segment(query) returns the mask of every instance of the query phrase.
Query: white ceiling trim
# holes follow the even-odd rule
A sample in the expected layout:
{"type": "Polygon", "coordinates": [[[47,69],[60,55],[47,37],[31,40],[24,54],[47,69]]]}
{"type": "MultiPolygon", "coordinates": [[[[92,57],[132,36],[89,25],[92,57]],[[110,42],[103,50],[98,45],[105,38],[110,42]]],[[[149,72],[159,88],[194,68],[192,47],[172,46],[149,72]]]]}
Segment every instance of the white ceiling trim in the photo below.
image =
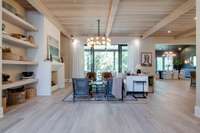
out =
{"type": "Polygon", "coordinates": [[[118,8],[120,1],[121,0],[111,0],[110,5],[108,19],[106,30],[106,36],[108,37],[110,34],[112,30],[112,26],[115,19],[115,18],[118,8]]]}

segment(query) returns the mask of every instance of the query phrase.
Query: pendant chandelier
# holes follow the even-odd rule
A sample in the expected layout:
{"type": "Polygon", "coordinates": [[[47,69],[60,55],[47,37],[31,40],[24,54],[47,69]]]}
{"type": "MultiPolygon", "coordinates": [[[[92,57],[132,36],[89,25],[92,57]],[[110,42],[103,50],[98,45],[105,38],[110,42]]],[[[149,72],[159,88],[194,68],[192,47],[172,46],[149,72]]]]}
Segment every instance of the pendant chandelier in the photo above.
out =
{"type": "Polygon", "coordinates": [[[106,45],[104,46],[111,45],[111,39],[105,36],[101,36],[100,33],[100,20],[99,19],[97,20],[98,24],[98,32],[97,36],[89,37],[87,40],[87,46],[92,47],[90,48],[94,48],[96,46],[101,46],[106,45]]]}
{"type": "Polygon", "coordinates": [[[174,52],[170,51],[165,51],[167,52],[163,52],[165,53],[161,56],[166,57],[175,57],[176,55],[174,52]]]}
{"type": "Polygon", "coordinates": [[[172,50],[171,52],[168,45],[167,47],[167,51],[164,52],[162,56],[165,57],[175,57],[176,55],[172,50]]]}

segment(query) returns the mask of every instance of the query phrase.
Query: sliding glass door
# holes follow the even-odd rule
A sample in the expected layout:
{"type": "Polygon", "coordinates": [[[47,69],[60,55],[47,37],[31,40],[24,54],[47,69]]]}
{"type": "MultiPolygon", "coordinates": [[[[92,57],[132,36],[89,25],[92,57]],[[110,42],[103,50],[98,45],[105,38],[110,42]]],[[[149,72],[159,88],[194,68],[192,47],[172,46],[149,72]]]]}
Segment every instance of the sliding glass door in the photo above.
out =
{"type": "Polygon", "coordinates": [[[103,72],[108,71],[108,72],[112,71],[117,72],[118,70],[118,52],[114,51],[95,51],[94,57],[95,55],[95,60],[94,65],[95,63],[95,67],[94,71],[99,72],[103,72]]]}
{"type": "Polygon", "coordinates": [[[128,49],[127,45],[119,45],[119,72],[124,72],[128,70],[128,49]]]}
{"type": "Polygon", "coordinates": [[[157,64],[156,62],[156,67],[157,71],[169,71],[173,70],[173,59],[175,58],[171,57],[157,57],[156,60],[157,64]]]}
{"type": "Polygon", "coordinates": [[[85,70],[86,72],[93,71],[98,73],[105,72],[123,72],[127,71],[128,63],[128,52],[127,45],[112,45],[106,48],[105,47],[105,46],[93,48],[92,49],[86,46],[85,47],[85,52],[84,56],[85,62],[85,70]]]}

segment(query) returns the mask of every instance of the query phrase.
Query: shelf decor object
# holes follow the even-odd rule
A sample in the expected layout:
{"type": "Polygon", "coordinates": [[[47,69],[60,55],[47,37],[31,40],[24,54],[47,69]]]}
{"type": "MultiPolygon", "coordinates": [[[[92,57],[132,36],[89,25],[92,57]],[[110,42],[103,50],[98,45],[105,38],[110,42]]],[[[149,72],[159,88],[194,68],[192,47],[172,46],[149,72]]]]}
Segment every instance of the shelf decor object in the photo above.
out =
{"type": "MultiPolygon", "coordinates": [[[[33,12],[39,14],[38,10],[28,9],[21,4],[18,0],[13,0],[13,2],[7,0],[2,2],[2,18],[3,22],[2,29],[2,55],[1,59],[2,73],[2,77],[3,79],[1,83],[2,87],[0,95],[0,98],[5,95],[4,100],[4,105],[8,105],[10,110],[15,107],[18,103],[24,103],[26,100],[26,90],[29,90],[29,95],[28,99],[29,99],[37,95],[36,93],[38,89],[37,89],[39,81],[39,77],[36,78],[35,73],[37,74],[38,60],[37,56],[40,45],[36,45],[39,42],[33,37],[36,37],[40,31],[33,25],[37,25],[39,27],[35,21],[32,17],[30,17],[33,12]],[[15,100],[17,96],[23,98],[18,101],[12,102],[9,101],[15,100]],[[22,93],[21,88],[24,88],[22,93]],[[37,42],[35,45],[35,40],[37,42]]],[[[3,116],[3,112],[0,107],[0,117],[3,116]]],[[[8,107],[3,107],[6,109],[8,107]]],[[[4,113],[8,111],[6,110],[4,113]]],[[[0,105],[1,108],[1,102],[0,105]]]]}
{"type": "Polygon", "coordinates": [[[34,44],[28,41],[24,41],[20,39],[15,38],[9,35],[3,34],[3,41],[4,41],[10,44],[15,45],[22,47],[37,48],[37,45],[34,44]]]}

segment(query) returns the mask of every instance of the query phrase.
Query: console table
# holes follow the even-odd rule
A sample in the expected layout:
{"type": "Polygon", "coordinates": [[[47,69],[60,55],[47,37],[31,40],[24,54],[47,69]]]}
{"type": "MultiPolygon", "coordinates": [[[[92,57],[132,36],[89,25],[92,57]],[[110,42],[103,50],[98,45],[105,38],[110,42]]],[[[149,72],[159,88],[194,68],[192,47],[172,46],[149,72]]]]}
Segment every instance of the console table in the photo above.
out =
{"type": "Polygon", "coordinates": [[[149,92],[149,81],[148,77],[150,76],[146,75],[134,75],[132,76],[127,76],[126,79],[126,91],[129,92],[134,92],[132,91],[137,92],[149,92]],[[135,88],[133,88],[133,81],[145,81],[144,86],[144,91],[143,89],[143,85],[138,83],[139,84],[135,83],[135,88]]]}

